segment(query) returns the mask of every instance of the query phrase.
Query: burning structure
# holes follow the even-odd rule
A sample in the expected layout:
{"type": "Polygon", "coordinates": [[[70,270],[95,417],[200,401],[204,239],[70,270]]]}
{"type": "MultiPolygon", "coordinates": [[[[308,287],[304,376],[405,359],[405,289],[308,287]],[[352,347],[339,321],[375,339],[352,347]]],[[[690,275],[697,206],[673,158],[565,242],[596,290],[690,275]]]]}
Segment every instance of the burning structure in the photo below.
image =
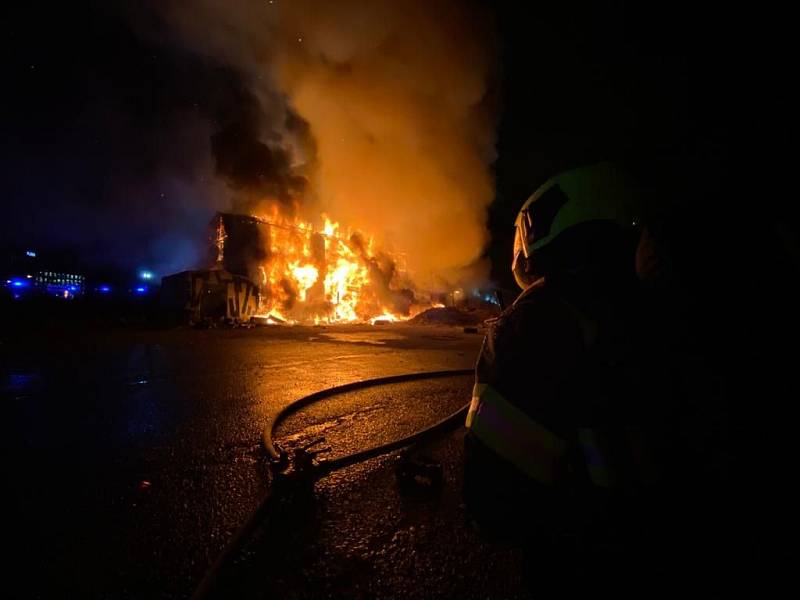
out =
{"type": "Polygon", "coordinates": [[[435,293],[417,287],[405,267],[402,254],[389,253],[376,247],[374,240],[357,231],[343,231],[339,225],[324,217],[320,226],[288,216],[277,208],[268,216],[259,216],[219,213],[210,222],[209,269],[180,272],[162,279],[162,306],[173,313],[179,312],[190,321],[206,319],[240,322],[259,317],[269,323],[332,323],[394,321],[406,320],[428,308],[450,304],[464,304],[455,300],[462,290],[435,293]]]}
{"type": "Polygon", "coordinates": [[[212,220],[212,237],[216,268],[250,280],[259,288],[259,314],[274,321],[324,323],[367,321],[379,318],[398,320],[410,317],[432,304],[431,294],[415,291],[402,262],[402,255],[393,255],[375,248],[374,241],[357,231],[342,231],[338,225],[327,219],[319,226],[293,218],[275,210],[272,214],[259,217],[220,213],[212,220]]]}

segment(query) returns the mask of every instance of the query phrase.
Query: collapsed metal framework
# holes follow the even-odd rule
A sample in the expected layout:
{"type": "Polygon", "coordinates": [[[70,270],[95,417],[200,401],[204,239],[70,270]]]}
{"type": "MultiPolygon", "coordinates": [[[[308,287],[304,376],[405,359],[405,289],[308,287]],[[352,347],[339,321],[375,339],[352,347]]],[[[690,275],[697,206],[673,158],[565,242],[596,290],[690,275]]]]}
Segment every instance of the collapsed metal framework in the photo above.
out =
{"type": "MultiPolygon", "coordinates": [[[[340,291],[330,296],[324,288],[327,269],[343,256],[364,266],[375,257],[365,251],[367,243],[350,235],[345,236],[329,229],[320,230],[298,223],[277,222],[258,216],[219,212],[210,223],[212,248],[215,253],[215,268],[222,269],[249,279],[260,289],[261,314],[270,312],[270,303],[276,290],[280,291],[281,285],[270,271],[270,263],[274,255],[282,251],[282,244],[286,243],[286,234],[278,235],[278,231],[288,232],[302,239],[308,264],[313,265],[319,274],[317,281],[307,288],[308,297],[317,302],[327,301],[336,306],[341,302],[340,291]],[[358,247],[362,242],[365,247],[358,247]]],[[[390,259],[396,275],[404,279],[408,278],[405,253],[395,252],[380,252],[381,255],[390,259]]],[[[302,302],[307,302],[303,291],[302,302]]]]}
{"type": "MultiPolygon", "coordinates": [[[[347,237],[332,233],[302,226],[274,222],[258,216],[218,212],[212,221],[214,229],[214,243],[217,249],[217,262],[224,263],[224,255],[225,243],[229,236],[225,226],[225,219],[260,225],[265,227],[297,232],[310,237],[318,236],[332,240],[336,240],[347,245],[350,243],[347,237]]],[[[406,272],[406,252],[390,252],[389,254],[402,274],[406,272]]]]}

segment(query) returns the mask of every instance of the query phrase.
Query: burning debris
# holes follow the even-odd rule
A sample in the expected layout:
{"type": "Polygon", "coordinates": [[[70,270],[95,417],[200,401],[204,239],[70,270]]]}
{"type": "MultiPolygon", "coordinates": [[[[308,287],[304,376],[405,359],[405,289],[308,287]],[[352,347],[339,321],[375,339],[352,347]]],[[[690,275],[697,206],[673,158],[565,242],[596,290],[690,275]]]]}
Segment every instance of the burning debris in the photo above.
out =
{"type": "Polygon", "coordinates": [[[319,227],[295,217],[288,217],[276,207],[271,213],[259,216],[245,216],[222,213],[217,215],[212,223],[217,267],[248,278],[260,288],[259,316],[269,323],[293,323],[390,322],[408,319],[433,304],[431,295],[416,290],[404,266],[402,255],[393,255],[376,248],[374,240],[357,231],[345,230],[324,216],[319,227]]]}

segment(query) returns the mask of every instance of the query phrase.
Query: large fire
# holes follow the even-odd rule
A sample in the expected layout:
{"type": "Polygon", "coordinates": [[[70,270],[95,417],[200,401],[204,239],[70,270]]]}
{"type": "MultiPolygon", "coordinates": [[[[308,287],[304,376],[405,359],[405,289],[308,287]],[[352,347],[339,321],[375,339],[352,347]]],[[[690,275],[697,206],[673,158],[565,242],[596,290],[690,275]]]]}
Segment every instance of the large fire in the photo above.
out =
{"type": "MultiPolygon", "coordinates": [[[[388,253],[377,249],[373,238],[356,231],[346,229],[323,215],[320,227],[298,218],[288,217],[277,209],[267,214],[254,215],[269,231],[265,259],[258,266],[261,293],[260,316],[270,323],[308,323],[379,322],[405,320],[431,305],[430,297],[422,298],[419,291],[414,292],[403,264],[402,255],[388,253]]],[[[224,230],[217,233],[218,249],[222,255],[225,237],[224,230]]]]}

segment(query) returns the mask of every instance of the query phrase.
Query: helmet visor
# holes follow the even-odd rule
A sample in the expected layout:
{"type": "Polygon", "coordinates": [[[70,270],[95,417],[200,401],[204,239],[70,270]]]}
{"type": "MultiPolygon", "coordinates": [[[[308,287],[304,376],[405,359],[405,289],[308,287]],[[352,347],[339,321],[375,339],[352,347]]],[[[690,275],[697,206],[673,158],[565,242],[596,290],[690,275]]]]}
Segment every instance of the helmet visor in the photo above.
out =
{"type": "Polygon", "coordinates": [[[532,240],[528,239],[532,231],[530,212],[524,208],[519,214],[515,223],[514,254],[515,258],[519,253],[527,259],[529,252],[529,244],[532,240]]]}
{"type": "Polygon", "coordinates": [[[528,246],[525,233],[528,230],[527,225],[527,217],[523,218],[522,213],[517,221],[514,239],[514,246],[512,262],[512,272],[517,283],[522,289],[526,289],[535,280],[529,272],[528,246]]]}

